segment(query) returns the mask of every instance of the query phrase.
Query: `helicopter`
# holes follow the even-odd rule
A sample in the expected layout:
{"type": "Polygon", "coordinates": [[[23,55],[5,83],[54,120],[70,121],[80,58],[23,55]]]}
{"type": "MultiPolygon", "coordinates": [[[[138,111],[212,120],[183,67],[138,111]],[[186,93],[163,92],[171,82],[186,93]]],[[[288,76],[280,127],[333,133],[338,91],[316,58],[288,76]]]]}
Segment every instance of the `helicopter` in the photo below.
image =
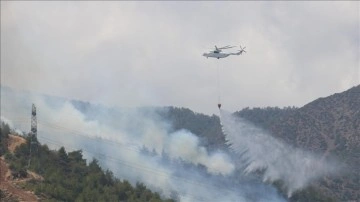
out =
{"type": "Polygon", "coordinates": [[[228,57],[230,55],[241,55],[244,51],[246,54],[246,51],[244,49],[247,47],[242,48],[240,45],[240,50],[237,51],[239,52],[233,53],[225,53],[221,51],[224,49],[228,49],[236,47],[237,46],[232,46],[228,45],[223,47],[218,48],[215,44],[215,48],[214,50],[207,53],[203,53],[203,57],[204,56],[208,58],[211,57],[219,59],[222,58],[228,57]]]}

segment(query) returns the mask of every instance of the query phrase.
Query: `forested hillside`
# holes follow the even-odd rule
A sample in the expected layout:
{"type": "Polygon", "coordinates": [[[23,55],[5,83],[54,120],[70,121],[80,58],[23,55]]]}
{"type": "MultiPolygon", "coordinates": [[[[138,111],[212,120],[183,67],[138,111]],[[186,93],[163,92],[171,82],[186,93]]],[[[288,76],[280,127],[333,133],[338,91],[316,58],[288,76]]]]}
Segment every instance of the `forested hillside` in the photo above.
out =
{"type": "MultiPolygon", "coordinates": [[[[339,177],[329,176],[294,194],[288,201],[332,201],[336,199],[340,201],[350,201],[359,199],[360,177],[358,171],[360,164],[360,85],[342,93],[338,93],[328,97],[318,99],[300,108],[292,107],[280,108],[276,107],[256,108],[246,108],[233,114],[244,118],[290,145],[309,151],[322,154],[324,158],[333,157],[346,164],[347,168],[339,177]]],[[[150,191],[140,182],[133,188],[128,182],[116,179],[111,172],[102,170],[98,162],[94,159],[88,166],[80,151],[66,152],[64,147],[57,151],[52,151],[45,145],[40,145],[35,152],[39,152],[38,158],[33,158],[30,168],[45,178],[41,181],[32,180],[24,186],[32,190],[48,200],[79,201],[86,201],[94,199],[102,200],[149,201],[162,201],[159,195],[150,191]]],[[[221,128],[219,117],[215,115],[209,116],[194,112],[189,109],[172,107],[141,108],[143,112],[148,110],[152,117],[169,123],[173,132],[182,129],[188,130],[200,138],[200,144],[210,151],[220,149],[227,150],[228,146],[221,128]]],[[[12,155],[7,149],[7,135],[11,129],[4,123],[1,127],[0,155],[5,156],[13,171],[14,176],[22,176],[27,174],[26,170],[29,154],[29,142],[21,146],[12,155]]],[[[117,118],[127,116],[121,109],[112,109],[82,101],[72,101],[71,103],[89,119],[96,119],[96,117],[107,117],[102,120],[113,121],[109,124],[117,125],[117,118]]],[[[52,103],[64,101],[49,97],[48,99],[53,99],[52,103]]],[[[281,181],[274,184],[281,190],[281,181]]]]}
{"type": "MultiPolygon", "coordinates": [[[[126,180],[122,181],[115,178],[112,172],[108,170],[104,171],[95,158],[87,165],[81,150],[67,153],[63,147],[56,151],[51,150],[45,145],[41,145],[36,140],[32,148],[31,162],[29,168],[30,148],[30,138],[27,138],[27,143],[20,146],[12,153],[7,150],[6,144],[8,140],[10,129],[8,125],[2,123],[1,128],[1,145],[0,149],[10,167],[12,178],[16,178],[21,179],[27,177],[28,174],[27,169],[40,175],[44,179],[33,179],[25,183],[18,184],[26,189],[34,191],[37,196],[43,200],[48,201],[131,201],[136,202],[150,201],[154,202],[161,201],[174,201],[169,199],[165,200],[161,199],[160,195],[149,190],[140,182],[134,187],[126,180]]],[[[0,196],[5,197],[2,191],[0,196]]]]}

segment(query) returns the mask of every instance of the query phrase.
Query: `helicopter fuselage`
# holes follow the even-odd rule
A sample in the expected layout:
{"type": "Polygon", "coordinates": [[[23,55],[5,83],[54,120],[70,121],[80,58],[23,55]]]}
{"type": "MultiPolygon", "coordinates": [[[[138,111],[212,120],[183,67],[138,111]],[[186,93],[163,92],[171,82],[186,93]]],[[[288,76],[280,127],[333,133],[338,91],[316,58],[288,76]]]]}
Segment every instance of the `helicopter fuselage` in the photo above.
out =
{"type": "Polygon", "coordinates": [[[217,58],[218,59],[227,57],[231,54],[225,53],[221,53],[212,52],[208,53],[205,53],[202,55],[208,58],[209,57],[217,58]]]}

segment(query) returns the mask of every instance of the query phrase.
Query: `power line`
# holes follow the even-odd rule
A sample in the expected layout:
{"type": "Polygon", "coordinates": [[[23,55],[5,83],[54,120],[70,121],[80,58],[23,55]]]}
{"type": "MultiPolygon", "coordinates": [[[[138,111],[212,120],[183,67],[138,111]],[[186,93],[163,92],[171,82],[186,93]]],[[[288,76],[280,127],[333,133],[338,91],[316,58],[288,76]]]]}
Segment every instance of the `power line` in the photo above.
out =
{"type": "MultiPolygon", "coordinates": [[[[43,126],[54,129],[58,131],[67,131],[72,134],[77,136],[86,138],[92,140],[98,141],[100,139],[103,144],[107,144],[115,146],[120,147],[123,149],[136,152],[142,152],[142,151],[140,146],[130,146],[127,144],[122,144],[118,142],[115,140],[107,139],[99,137],[94,137],[90,136],[87,134],[78,130],[71,129],[66,127],[55,124],[53,124],[49,122],[43,121],[39,121],[38,123],[42,126],[43,126]]],[[[51,140],[48,135],[47,137],[40,136],[37,138],[41,139],[46,140],[51,140]]],[[[102,155],[104,154],[98,153],[92,153],[95,154],[102,155]]],[[[218,173],[222,173],[220,171],[215,169],[218,173]]]]}
{"type": "MultiPolygon", "coordinates": [[[[78,136],[93,140],[100,140],[105,144],[110,144],[112,145],[121,147],[123,149],[136,152],[142,152],[141,148],[139,147],[130,146],[122,144],[113,140],[96,137],[92,137],[78,130],[75,130],[67,128],[63,126],[58,125],[47,122],[41,121],[39,124],[46,127],[52,128],[59,131],[64,131],[64,130],[68,131],[72,134],[78,136]]],[[[38,138],[44,140],[51,141],[55,142],[57,140],[50,139],[48,135],[47,137],[42,136],[38,136],[38,138]]],[[[101,156],[105,154],[91,152],[84,150],[90,153],[99,155],[101,156]]],[[[58,144],[58,146],[67,146],[65,145],[59,145],[64,143],[57,142],[58,144]]],[[[111,159],[113,157],[109,156],[105,156],[111,159]]],[[[219,170],[214,170],[217,171],[220,173],[219,170]]]]}

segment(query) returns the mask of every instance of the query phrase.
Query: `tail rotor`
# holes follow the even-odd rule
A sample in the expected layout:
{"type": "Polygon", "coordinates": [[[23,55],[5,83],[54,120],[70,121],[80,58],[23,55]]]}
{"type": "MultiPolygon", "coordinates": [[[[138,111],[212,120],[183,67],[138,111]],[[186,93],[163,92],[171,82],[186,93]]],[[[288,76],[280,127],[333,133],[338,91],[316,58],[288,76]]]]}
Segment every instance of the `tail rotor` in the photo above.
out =
{"type": "Polygon", "coordinates": [[[241,47],[241,44],[240,47],[240,51],[239,49],[241,55],[244,51],[246,54],[245,48],[247,47],[241,47]]]}

